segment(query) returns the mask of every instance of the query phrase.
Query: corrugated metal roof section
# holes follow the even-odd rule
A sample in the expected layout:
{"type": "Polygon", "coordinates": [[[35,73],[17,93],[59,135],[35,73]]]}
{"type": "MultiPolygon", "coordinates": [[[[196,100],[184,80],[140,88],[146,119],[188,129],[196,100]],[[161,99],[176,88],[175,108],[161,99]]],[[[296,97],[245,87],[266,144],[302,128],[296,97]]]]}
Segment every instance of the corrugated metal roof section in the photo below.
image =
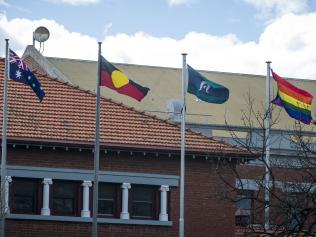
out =
{"type": "MultiPolygon", "coordinates": [[[[44,100],[40,103],[33,92],[30,87],[10,80],[9,85],[8,137],[33,141],[42,141],[64,143],[72,143],[94,145],[95,127],[95,94],[90,92],[57,80],[38,74],[38,77],[46,93],[44,100]]],[[[108,99],[101,98],[100,133],[100,141],[103,145],[140,148],[155,150],[172,150],[179,151],[181,138],[180,129],[178,126],[152,116],[139,112],[132,108],[108,99]]],[[[229,144],[216,140],[188,130],[186,135],[187,139],[186,145],[187,150],[197,154],[222,155],[247,156],[249,153],[229,144]]],[[[0,63],[0,86],[2,92],[3,90],[4,59],[0,63]]],[[[2,106],[2,95],[0,101],[2,106]]]]}
{"type": "MultiPolygon", "coordinates": [[[[243,113],[247,113],[250,111],[247,99],[251,99],[254,112],[264,113],[265,95],[265,76],[219,72],[201,71],[208,79],[221,84],[229,88],[230,92],[230,99],[225,103],[221,105],[205,103],[197,100],[195,96],[187,94],[187,121],[192,123],[213,124],[225,124],[225,119],[231,125],[244,125],[242,119],[243,113]]],[[[123,64],[114,64],[132,79],[137,82],[151,89],[147,97],[140,104],[128,97],[119,94],[107,88],[103,88],[101,92],[103,96],[116,100],[142,111],[151,111],[151,113],[166,119],[169,117],[167,113],[167,101],[171,99],[181,99],[181,73],[181,69],[147,66],[123,64]]],[[[96,83],[96,62],[91,61],[56,58],[48,58],[48,60],[67,76],[74,84],[86,89],[94,90],[96,83]]],[[[278,107],[273,114],[274,119],[279,113],[278,122],[274,128],[292,129],[295,121],[288,116],[285,111],[280,111],[278,107]]],[[[302,80],[288,79],[292,82],[303,89],[307,90],[316,97],[316,82],[311,80],[302,80]]],[[[276,85],[271,77],[271,100],[276,93],[276,85]]],[[[315,116],[315,100],[313,103],[313,116],[315,116]]],[[[265,62],[262,65],[264,73],[266,67],[265,62]]],[[[282,77],[282,72],[278,72],[282,77]]],[[[255,123],[255,119],[251,120],[255,123]]]]}

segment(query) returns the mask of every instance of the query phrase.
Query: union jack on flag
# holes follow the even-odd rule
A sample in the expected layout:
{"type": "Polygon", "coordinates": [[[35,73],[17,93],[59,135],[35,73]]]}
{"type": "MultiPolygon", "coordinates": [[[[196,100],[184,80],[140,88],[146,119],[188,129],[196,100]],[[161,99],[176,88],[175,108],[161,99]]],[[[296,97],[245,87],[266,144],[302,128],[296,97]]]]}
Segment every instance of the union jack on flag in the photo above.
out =
{"type": "Polygon", "coordinates": [[[10,67],[9,65],[10,71],[10,78],[15,81],[31,86],[31,87],[36,94],[40,101],[42,101],[45,95],[45,93],[40,83],[36,77],[30,70],[28,67],[22,60],[14,51],[10,50],[9,54],[9,59],[10,67]]]}

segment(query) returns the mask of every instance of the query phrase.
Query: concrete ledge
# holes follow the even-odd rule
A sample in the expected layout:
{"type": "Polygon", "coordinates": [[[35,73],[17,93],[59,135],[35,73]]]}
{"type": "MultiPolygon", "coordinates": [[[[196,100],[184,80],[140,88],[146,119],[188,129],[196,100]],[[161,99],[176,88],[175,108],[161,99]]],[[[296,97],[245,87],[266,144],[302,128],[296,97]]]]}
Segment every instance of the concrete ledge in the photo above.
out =
{"type": "MultiPolygon", "coordinates": [[[[48,178],[54,179],[73,180],[81,180],[79,181],[88,180],[94,180],[94,175],[93,170],[70,169],[58,168],[35,167],[29,166],[19,166],[7,165],[7,174],[13,177],[30,178],[41,178],[39,179],[48,178]]],[[[169,175],[153,174],[143,173],[121,172],[100,171],[99,174],[99,182],[122,183],[127,182],[133,184],[156,185],[166,185],[178,187],[179,176],[169,175]]]]}
{"type": "MultiPolygon", "coordinates": [[[[83,222],[90,223],[92,222],[92,218],[73,217],[71,216],[46,216],[40,215],[20,214],[10,214],[5,218],[9,219],[22,220],[27,220],[46,221],[50,221],[71,222],[83,222]]],[[[98,218],[98,223],[116,224],[137,225],[142,225],[163,226],[172,226],[172,221],[168,221],[148,220],[140,220],[132,219],[126,220],[111,218],[98,218]]]]}

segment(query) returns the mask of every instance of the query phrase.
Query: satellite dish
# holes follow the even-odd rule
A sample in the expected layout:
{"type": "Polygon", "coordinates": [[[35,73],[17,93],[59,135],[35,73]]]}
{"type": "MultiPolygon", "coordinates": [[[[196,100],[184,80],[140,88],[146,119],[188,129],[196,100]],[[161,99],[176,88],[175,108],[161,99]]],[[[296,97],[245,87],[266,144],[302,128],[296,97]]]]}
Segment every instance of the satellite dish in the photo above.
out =
{"type": "Polygon", "coordinates": [[[50,34],[47,28],[43,26],[38,27],[34,32],[33,35],[33,39],[41,43],[46,41],[49,38],[50,34]]]}

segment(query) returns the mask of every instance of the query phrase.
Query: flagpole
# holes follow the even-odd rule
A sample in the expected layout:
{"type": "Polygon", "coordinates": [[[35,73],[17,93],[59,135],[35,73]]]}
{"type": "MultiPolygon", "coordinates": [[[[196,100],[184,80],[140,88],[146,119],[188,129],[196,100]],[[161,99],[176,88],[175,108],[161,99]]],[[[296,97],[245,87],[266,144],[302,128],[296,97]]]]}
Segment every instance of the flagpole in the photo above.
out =
{"type": "Polygon", "coordinates": [[[264,231],[266,235],[270,229],[269,218],[270,194],[270,141],[270,121],[271,117],[270,100],[270,67],[271,61],[266,62],[267,66],[266,87],[266,108],[265,129],[265,141],[266,139],[265,146],[265,173],[264,180],[265,178],[264,186],[265,184],[264,203],[264,231]]]}
{"type": "Polygon", "coordinates": [[[182,54],[183,58],[182,79],[182,99],[183,103],[182,110],[181,131],[181,154],[180,175],[180,208],[179,227],[179,237],[184,237],[184,187],[185,167],[185,124],[186,104],[186,94],[187,70],[186,57],[187,55],[188,54],[184,53],[182,54]]]}
{"type": "Polygon", "coordinates": [[[92,233],[92,237],[97,237],[98,234],[97,227],[98,203],[98,183],[99,163],[99,159],[100,141],[99,143],[100,131],[100,91],[101,69],[100,67],[101,63],[101,42],[98,42],[98,61],[97,74],[98,72],[97,78],[96,99],[96,117],[95,138],[94,159],[94,178],[93,199],[93,218],[92,233]]]}
{"type": "Polygon", "coordinates": [[[6,181],[6,170],[7,148],[7,99],[8,81],[9,75],[8,77],[9,71],[9,39],[5,39],[6,43],[5,60],[4,82],[3,93],[3,114],[2,135],[2,146],[1,167],[1,237],[5,237],[5,219],[7,210],[6,209],[6,199],[5,201],[6,193],[5,183],[6,181]]]}

